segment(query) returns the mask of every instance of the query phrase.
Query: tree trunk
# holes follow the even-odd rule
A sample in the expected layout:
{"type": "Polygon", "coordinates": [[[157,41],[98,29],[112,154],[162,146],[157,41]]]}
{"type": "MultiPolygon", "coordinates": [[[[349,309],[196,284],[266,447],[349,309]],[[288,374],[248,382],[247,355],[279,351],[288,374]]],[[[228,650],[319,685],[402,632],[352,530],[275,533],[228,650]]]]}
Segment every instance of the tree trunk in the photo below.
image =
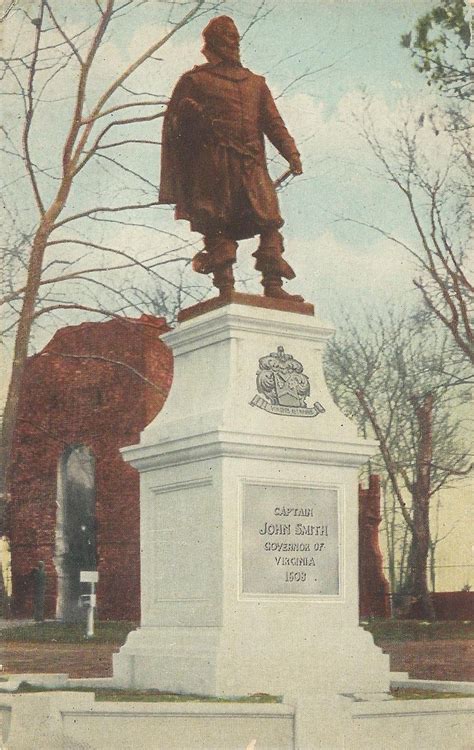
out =
{"type": "Polygon", "coordinates": [[[3,419],[0,453],[0,494],[6,498],[7,484],[7,477],[24,371],[28,354],[31,332],[35,316],[37,299],[42,277],[42,267],[47,244],[57,218],[65,206],[71,188],[73,175],[70,166],[66,164],[64,175],[56,196],[47,211],[43,214],[34,238],[28,265],[27,278],[15,341],[14,353],[11,374],[3,419]]]}
{"type": "Polygon", "coordinates": [[[412,494],[413,504],[413,521],[412,538],[409,561],[409,592],[421,606],[422,616],[428,620],[436,619],[434,608],[428,586],[428,560],[430,548],[430,531],[429,524],[431,465],[432,457],[432,422],[433,400],[432,394],[427,394],[415,407],[419,431],[418,455],[416,461],[416,478],[412,494]]]}
{"type": "Polygon", "coordinates": [[[389,493],[392,501],[390,508],[388,498],[389,494],[387,491],[387,482],[383,483],[383,513],[385,525],[385,531],[387,554],[388,574],[391,594],[395,593],[397,589],[396,584],[395,555],[395,498],[389,493]]]}
{"type": "Polygon", "coordinates": [[[0,478],[2,495],[6,492],[7,482],[7,476],[22,384],[23,376],[27,358],[32,325],[34,320],[36,302],[41,279],[43,258],[47,241],[50,231],[40,227],[34,240],[29,263],[27,283],[25,289],[15,342],[13,361],[2,426],[1,461],[1,473],[0,478]]]}
{"type": "Polygon", "coordinates": [[[428,586],[428,561],[430,545],[429,540],[429,502],[422,498],[414,498],[413,530],[409,561],[409,570],[408,577],[410,594],[421,607],[422,618],[429,620],[436,619],[432,601],[428,586]]]}
{"type": "Polygon", "coordinates": [[[435,545],[432,541],[430,544],[430,572],[431,590],[433,594],[436,590],[436,577],[435,554],[435,545]]]}
{"type": "Polygon", "coordinates": [[[400,554],[399,572],[399,576],[397,590],[401,592],[405,592],[407,585],[407,571],[410,565],[406,563],[410,553],[409,551],[407,542],[409,537],[409,529],[407,525],[406,525],[403,532],[403,539],[401,543],[400,554]]]}

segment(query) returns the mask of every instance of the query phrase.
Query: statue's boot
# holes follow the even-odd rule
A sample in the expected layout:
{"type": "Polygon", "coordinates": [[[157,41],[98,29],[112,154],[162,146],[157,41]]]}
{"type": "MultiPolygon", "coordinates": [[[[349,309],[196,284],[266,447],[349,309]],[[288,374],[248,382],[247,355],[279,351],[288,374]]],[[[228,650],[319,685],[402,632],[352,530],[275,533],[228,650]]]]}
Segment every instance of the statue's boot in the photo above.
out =
{"type": "Polygon", "coordinates": [[[213,284],[219,291],[221,296],[230,293],[234,287],[234,279],[232,267],[236,259],[237,243],[233,240],[220,236],[204,236],[204,242],[205,246],[203,250],[197,253],[192,260],[192,267],[194,271],[204,274],[213,274],[213,284]]]}
{"type": "Polygon", "coordinates": [[[304,298],[300,295],[292,295],[282,289],[283,279],[291,279],[295,278],[295,274],[292,268],[282,257],[284,250],[282,234],[275,227],[262,232],[259,246],[257,250],[253,255],[256,259],[255,269],[262,272],[262,284],[264,288],[264,296],[271,297],[296,302],[303,302],[304,298]]]}
{"type": "Polygon", "coordinates": [[[300,295],[296,294],[291,294],[282,289],[283,282],[281,277],[277,276],[263,274],[262,283],[264,287],[264,296],[268,297],[296,302],[304,302],[304,298],[300,295]]]}
{"type": "Polygon", "coordinates": [[[230,293],[234,288],[234,278],[232,264],[226,264],[215,269],[213,275],[213,285],[218,289],[221,296],[224,296],[230,293]]]}

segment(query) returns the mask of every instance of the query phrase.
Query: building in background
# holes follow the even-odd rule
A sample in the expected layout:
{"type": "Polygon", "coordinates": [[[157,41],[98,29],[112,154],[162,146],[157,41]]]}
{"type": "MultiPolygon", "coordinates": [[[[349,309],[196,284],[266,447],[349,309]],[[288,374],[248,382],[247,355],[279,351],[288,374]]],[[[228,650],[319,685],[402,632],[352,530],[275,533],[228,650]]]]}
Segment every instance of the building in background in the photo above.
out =
{"type": "Polygon", "coordinates": [[[34,571],[40,560],[44,561],[47,575],[45,617],[71,621],[80,618],[80,570],[98,570],[99,580],[97,590],[98,616],[103,619],[140,619],[139,474],[121,459],[120,448],[137,443],[144,428],[157,415],[165,400],[172,381],[172,354],[159,337],[167,330],[165,319],[143,316],[138,319],[117,318],[98,323],[86,323],[61,329],[40,353],[29,358],[23,385],[9,477],[9,497],[6,514],[11,557],[12,613],[18,617],[31,617],[33,611],[34,571]]]}

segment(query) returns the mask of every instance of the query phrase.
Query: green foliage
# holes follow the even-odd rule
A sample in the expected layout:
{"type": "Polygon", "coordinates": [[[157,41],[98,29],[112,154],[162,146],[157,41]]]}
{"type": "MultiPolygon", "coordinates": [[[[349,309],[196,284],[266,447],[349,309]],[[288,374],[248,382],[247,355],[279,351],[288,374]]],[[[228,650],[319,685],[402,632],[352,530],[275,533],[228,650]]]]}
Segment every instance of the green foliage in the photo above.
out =
{"type": "Polygon", "coordinates": [[[472,93],[470,86],[470,70],[472,59],[469,54],[470,36],[470,27],[466,18],[467,10],[464,0],[440,0],[439,4],[428,13],[417,19],[414,30],[401,36],[401,45],[410,50],[416,69],[428,76],[428,85],[435,84],[444,92],[463,99],[469,98],[472,93]]]}
{"type": "MultiPolygon", "coordinates": [[[[263,693],[259,693],[242,696],[231,696],[227,697],[205,696],[194,694],[164,692],[156,689],[131,690],[127,689],[92,688],[86,687],[80,687],[68,688],[68,692],[85,692],[94,693],[96,701],[129,702],[196,702],[231,703],[255,703],[262,704],[282,702],[282,697],[263,693]]],[[[65,687],[55,688],[49,688],[25,681],[21,681],[17,692],[22,693],[56,692],[63,691],[65,687]]]]}
{"type": "Polygon", "coordinates": [[[252,695],[235,697],[225,697],[203,696],[190,694],[163,693],[156,690],[116,690],[95,690],[95,697],[96,701],[115,701],[166,702],[198,702],[231,703],[282,703],[282,697],[270,695],[265,693],[260,693],[252,695]]]}
{"type": "Polygon", "coordinates": [[[445,699],[474,698],[473,693],[447,692],[443,692],[432,690],[424,690],[409,688],[395,688],[391,690],[392,696],[396,699],[402,700],[437,699],[445,699]]]}

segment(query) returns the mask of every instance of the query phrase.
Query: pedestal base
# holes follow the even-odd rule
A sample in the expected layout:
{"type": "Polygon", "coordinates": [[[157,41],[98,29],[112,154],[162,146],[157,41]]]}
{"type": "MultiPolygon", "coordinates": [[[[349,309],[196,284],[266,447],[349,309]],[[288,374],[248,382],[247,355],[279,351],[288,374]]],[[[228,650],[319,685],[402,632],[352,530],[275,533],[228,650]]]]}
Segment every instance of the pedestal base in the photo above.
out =
{"type": "Polygon", "coordinates": [[[313,622],[301,620],[290,631],[266,638],[264,626],[261,633],[240,632],[237,644],[232,631],[230,639],[222,628],[183,628],[177,633],[174,629],[143,627],[131,633],[120,653],[114,655],[114,683],[121,686],[140,689],[155,688],[166,692],[226,697],[239,697],[258,694],[267,694],[284,697],[287,702],[292,698],[308,695],[315,700],[329,695],[380,694],[389,692],[389,657],[375,647],[371,635],[358,626],[330,632],[320,626],[315,630],[313,622]]]}
{"type": "Polygon", "coordinates": [[[113,655],[114,682],[118,685],[133,688],[158,688],[164,692],[194,694],[206,696],[216,695],[216,657],[218,650],[220,628],[164,628],[142,627],[128,635],[127,641],[118,654],[113,655]]]}
{"type": "MultiPolygon", "coordinates": [[[[322,349],[332,331],[309,315],[231,303],[180,323],[175,331],[164,336],[176,355],[173,386],[162,413],[142,434],[141,444],[124,450],[124,456],[141,474],[142,623],[114,658],[114,679],[122,685],[204,695],[239,696],[262,692],[277,695],[299,707],[300,737],[309,737],[316,709],[343,694],[389,692],[389,661],[358,623],[358,468],[375,451],[375,444],[359,438],[353,425],[338,411],[327,389],[322,368],[322,349]],[[290,405],[298,390],[305,395],[296,406],[290,405]],[[267,397],[270,382],[275,390],[267,397]]],[[[329,732],[342,722],[341,716],[323,717],[329,732]]]]}

